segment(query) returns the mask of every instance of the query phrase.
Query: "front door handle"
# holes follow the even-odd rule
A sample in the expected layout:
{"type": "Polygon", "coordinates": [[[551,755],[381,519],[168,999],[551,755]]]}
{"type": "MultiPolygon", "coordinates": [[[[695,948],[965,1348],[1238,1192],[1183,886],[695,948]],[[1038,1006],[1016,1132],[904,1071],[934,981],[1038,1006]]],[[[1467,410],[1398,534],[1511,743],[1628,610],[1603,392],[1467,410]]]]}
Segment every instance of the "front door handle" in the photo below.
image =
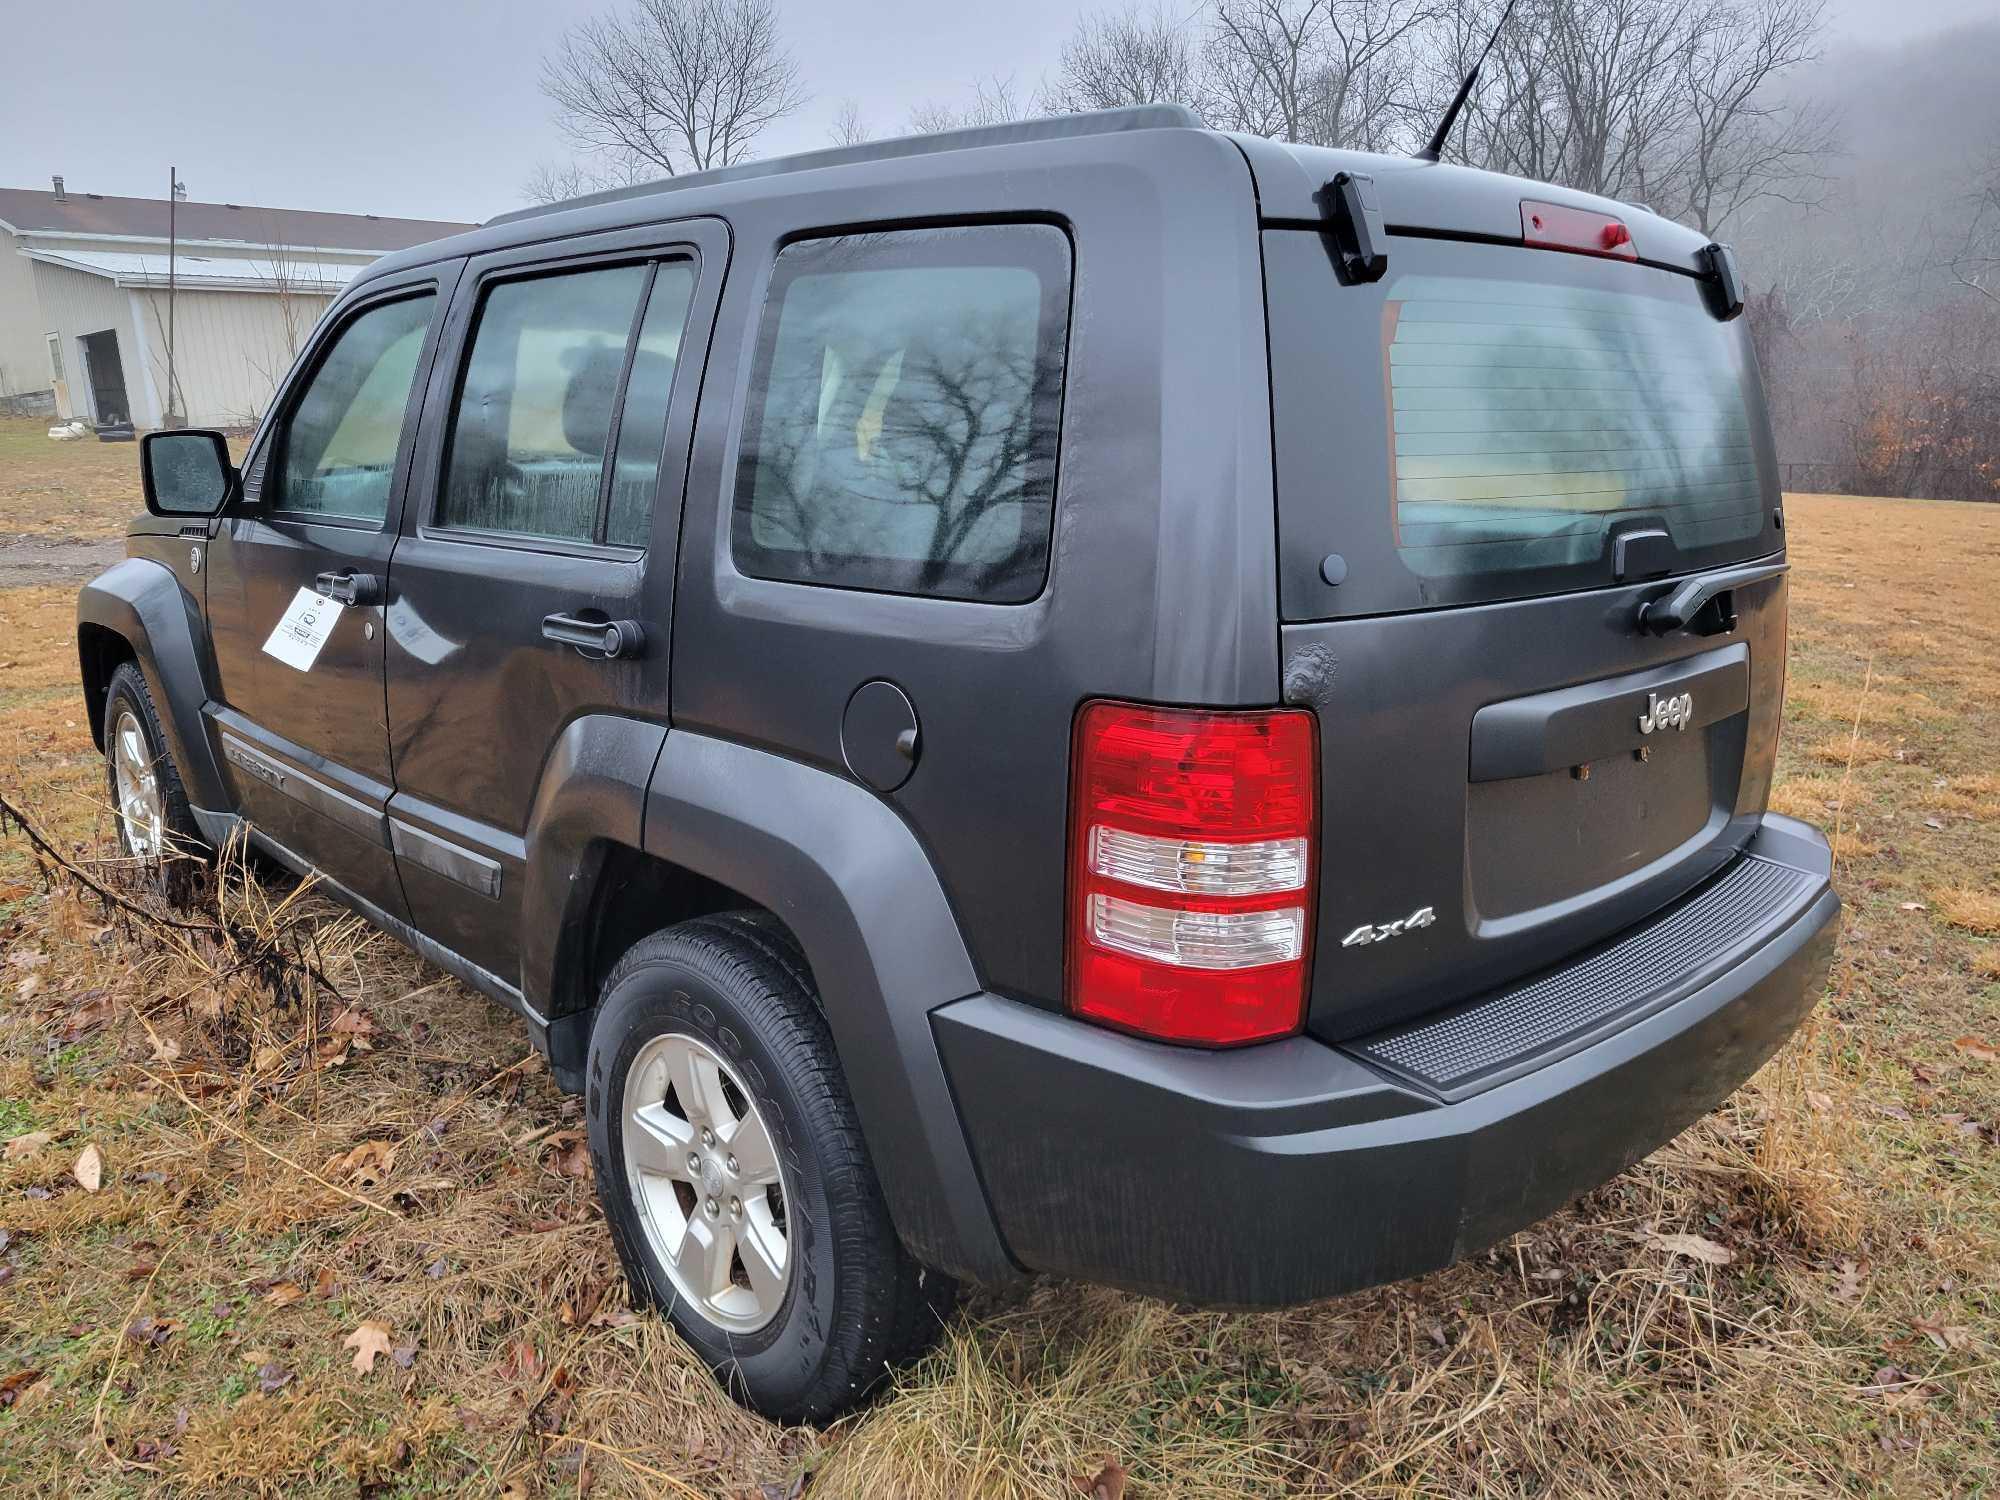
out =
{"type": "Polygon", "coordinates": [[[372,605],[381,603],[383,595],[382,581],[377,575],[353,572],[322,572],[315,577],[315,590],[322,595],[344,604],[372,605]]]}
{"type": "Polygon", "coordinates": [[[593,620],[557,613],[543,617],[542,633],[547,639],[572,646],[582,655],[606,660],[629,660],[643,655],[646,642],[645,627],[635,620],[613,621],[593,620]]]}

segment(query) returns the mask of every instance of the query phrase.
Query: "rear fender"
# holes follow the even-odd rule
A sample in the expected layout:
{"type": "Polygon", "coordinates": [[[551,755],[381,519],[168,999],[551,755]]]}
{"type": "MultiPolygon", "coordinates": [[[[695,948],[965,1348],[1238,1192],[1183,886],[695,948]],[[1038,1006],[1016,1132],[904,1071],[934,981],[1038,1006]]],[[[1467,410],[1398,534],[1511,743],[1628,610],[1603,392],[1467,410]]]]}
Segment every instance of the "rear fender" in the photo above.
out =
{"type": "Polygon", "coordinates": [[[93,739],[101,750],[104,743],[104,702],[117,641],[125,643],[146,680],[172,756],[192,805],[219,813],[232,805],[203,717],[203,706],[211,697],[205,629],[199,606],[169,567],[149,559],[128,557],[85,584],[78,595],[77,618],[80,666],[93,739]]]}
{"type": "Polygon", "coordinates": [[[888,804],[847,779],[749,746],[678,731],[668,734],[645,799],[644,850],[743,893],[780,917],[805,949],[871,1155],[898,1231],[917,1257],[955,1273],[992,1283],[1019,1275],[1002,1244],[976,1173],[935,1044],[929,1013],[981,987],[932,865],[911,830],[888,804]]]}

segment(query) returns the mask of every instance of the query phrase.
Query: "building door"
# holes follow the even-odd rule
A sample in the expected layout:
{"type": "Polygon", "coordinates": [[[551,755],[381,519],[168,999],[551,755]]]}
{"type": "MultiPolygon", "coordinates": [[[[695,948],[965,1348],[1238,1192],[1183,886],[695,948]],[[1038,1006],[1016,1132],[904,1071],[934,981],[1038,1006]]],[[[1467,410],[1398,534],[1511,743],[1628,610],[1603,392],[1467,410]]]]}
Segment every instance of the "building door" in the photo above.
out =
{"type": "Polygon", "coordinates": [[[71,403],[62,350],[62,335],[51,332],[46,337],[51,379],[51,387],[57,417],[67,419],[74,415],[71,403]]]}
{"type": "Polygon", "coordinates": [[[130,414],[116,333],[110,329],[81,336],[80,342],[83,346],[96,419],[100,425],[129,422],[130,414]]]}

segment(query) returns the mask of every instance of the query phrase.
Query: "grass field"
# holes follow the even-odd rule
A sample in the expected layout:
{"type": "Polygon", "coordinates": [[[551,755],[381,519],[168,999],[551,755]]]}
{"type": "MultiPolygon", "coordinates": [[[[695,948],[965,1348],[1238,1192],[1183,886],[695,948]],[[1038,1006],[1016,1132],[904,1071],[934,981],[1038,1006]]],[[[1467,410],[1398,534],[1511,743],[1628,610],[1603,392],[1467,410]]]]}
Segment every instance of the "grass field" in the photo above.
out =
{"type": "MultiPolygon", "coordinates": [[[[1779,806],[1833,833],[1848,918],[1831,991],[1808,1029],[1727,1105],[1634,1170],[1490,1253],[1425,1279],[1278,1315],[1209,1314],[1062,1283],[972,1301],[934,1354],[859,1414],[826,1431],[778,1428],[737,1410],[659,1321],[630,1313],[577,1141],[581,1121],[499,1011],[310,895],[232,878],[217,902],[245,931],[300,945],[336,987],[278,1004],[209,935],[162,932],[40,874],[22,836],[0,841],[0,1459],[0,1495],[375,1495],[1078,1496],[1382,1495],[1976,1496],[2000,1491],[2000,683],[2000,507],[1793,496],[1793,642],[1779,806]]],[[[71,585],[0,590],[0,788],[85,867],[110,876],[103,778],[76,692],[71,585]]],[[[115,533],[132,494],[133,449],[21,442],[0,431],[0,534],[115,533]]]]}

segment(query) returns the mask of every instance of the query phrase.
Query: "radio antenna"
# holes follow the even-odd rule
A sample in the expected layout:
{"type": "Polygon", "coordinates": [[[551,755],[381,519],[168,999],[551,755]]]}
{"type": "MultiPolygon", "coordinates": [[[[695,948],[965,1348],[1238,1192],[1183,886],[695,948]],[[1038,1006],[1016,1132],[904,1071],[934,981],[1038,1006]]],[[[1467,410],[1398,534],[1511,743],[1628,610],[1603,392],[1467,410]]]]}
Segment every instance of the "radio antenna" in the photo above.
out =
{"type": "Polygon", "coordinates": [[[1512,13],[1517,0],[1509,1],[1478,60],[1466,76],[1445,114],[1426,146],[1415,154],[1416,159],[1429,162],[1437,162],[1450,133],[1469,98],[1481,70],[1512,13]]]}

